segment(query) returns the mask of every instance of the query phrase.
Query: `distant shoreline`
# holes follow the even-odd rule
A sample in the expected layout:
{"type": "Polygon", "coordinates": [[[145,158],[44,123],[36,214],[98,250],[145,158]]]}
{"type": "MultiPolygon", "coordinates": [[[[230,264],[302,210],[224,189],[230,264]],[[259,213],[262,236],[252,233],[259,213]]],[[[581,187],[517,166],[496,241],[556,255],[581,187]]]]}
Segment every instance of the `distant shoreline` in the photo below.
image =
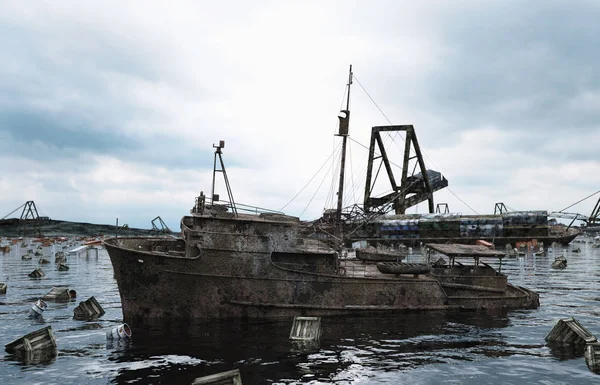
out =
{"type": "MultiPolygon", "coordinates": [[[[40,228],[41,236],[51,237],[64,236],[108,236],[108,237],[116,235],[115,225],[99,224],[94,224],[82,222],[76,222],[48,219],[40,222],[40,228]]],[[[28,222],[25,235],[21,231],[23,222],[16,218],[0,220],[0,237],[17,237],[21,236],[32,237],[36,237],[39,235],[34,233],[32,224],[28,222]]],[[[128,228],[121,228],[118,232],[118,236],[144,236],[163,235],[166,233],[159,233],[150,229],[128,228]]],[[[177,233],[170,233],[176,236],[177,233]]]]}

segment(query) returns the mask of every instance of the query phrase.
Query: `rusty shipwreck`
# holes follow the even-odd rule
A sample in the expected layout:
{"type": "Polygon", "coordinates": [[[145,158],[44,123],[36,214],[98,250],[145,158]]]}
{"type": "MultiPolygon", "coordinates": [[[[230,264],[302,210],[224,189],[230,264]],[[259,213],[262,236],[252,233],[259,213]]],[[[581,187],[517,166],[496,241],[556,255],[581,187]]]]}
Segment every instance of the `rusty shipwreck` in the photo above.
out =
{"type": "MultiPolygon", "coordinates": [[[[538,295],[526,289],[508,284],[505,276],[488,266],[478,265],[479,251],[469,251],[460,256],[475,263],[437,267],[427,274],[386,274],[379,271],[376,263],[366,263],[357,259],[344,258],[317,240],[302,238],[298,218],[276,214],[244,214],[225,211],[222,206],[205,205],[201,196],[200,203],[181,222],[182,238],[113,238],[105,241],[118,284],[125,321],[130,323],[149,322],[156,320],[201,320],[231,318],[274,318],[305,314],[322,316],[377,312],[395,312],[417,310],[518,308],[536,308],[539,303],[538,295]]],[[[502,257],[501,253],[484,256],[502,257]]]]}
{"type": "MultiPolygon", "coordinates": [[[[346,110],[341,111],[339,136],[343,138],[337,210],[326,214],[317,232],[314,224],[301,222],[298,218],[235,203],[222,158],[223,141],[215,146],[212,192],[207,196],[201,193],[189,214],[181,219],[181,237],[129,238],[113,238],[105,241],[118,285],[125,322],[134,324],[173,320],[186,321],[237,318],[273,318],[300,315],[326,316],[388,312],[470,309],[512,309],[535,308],[539,305],[539,295],[529,290],[509,284],[505,275],[480,262],[480,258],[498,258],[504,254],[478,248],[450,249],[432,245],[430,249],[448,253],[448,264],[433,263],[429,257],[420,261],[419,266],[405,265],[399,259],[391,269],[375,261],[348,257],[342,245],[359,237],[362,228],[382,214],[381,207],[393,207],[399,212],[410,202],[432,198],[433,191],[427,178],[402,174],[406,187],[399,188],[390,196],[368,201],[380,207],[353,218],[344,217],[342,204],[346,139],[348,134],[349,105],[347,101],[346,110]],[[221,201],[214,190],[216,172],[223,174],[229,200],[221,201]]],[[[412,126],[400,126],[408,133],[407,141],[418,147],[412,126]]],[[[353,73],[350,69],[347,98],[348,102],[353,73]]],[[[391,130],[379,127],[377,132],[391,130]]]]}

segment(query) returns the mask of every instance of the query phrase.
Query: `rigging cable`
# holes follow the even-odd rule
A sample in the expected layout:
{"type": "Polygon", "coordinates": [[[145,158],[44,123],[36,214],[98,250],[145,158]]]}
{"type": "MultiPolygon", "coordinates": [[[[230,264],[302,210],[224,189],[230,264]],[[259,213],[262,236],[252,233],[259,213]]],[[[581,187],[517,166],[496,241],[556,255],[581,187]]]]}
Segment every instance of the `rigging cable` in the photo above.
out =
{"type": "Polygon", "coordinates": [[[559,211],[560,212],[562,212],[576,205],[593,196],[599,193],[600,193],[600,189],[592,194],[584,198],[569,206],[559,211]]]}
{"type": "Polygon", "coordinates": [[[312,202],[315,196],[316,196],[322,185],[329,173],[332,167],[330,165],[330,167],[327,172],[324,176],[319,185],[317,189],[304,209],[300,214],[299,217],[301,217],[312,202]]]}
{"type": "Polygon", "coordinates": [[[341,157],[341,143],[339,143],[334,157],[330,166],[330,169],[334,167],[332,174],[333,179],[331,185],[330,183],[330,188],[323,210],[326,210],[328,207],[333,206],[334,198],[336,190],[336,182],[335,177],[337,173],[337,166],[340,162],[339,163],[337,159],[341,157]]]}
{"type": "Polygon", "coordinates": [[[329,160],[335,153],[337,149],[337,147],[329,156],[325,161],[323,164],[319,169],[311,178],[301,190],[287,203],[278,211],[283,211],[298,195],[307,187],[318,174],[325,165],[329,160]]]}
{"type": "MultiPolygon", "coordinates": [[[[358,80],[355,75],[354,78],[359,85],[367,95],[390,125],[392,125],[392,123],[370,95],[358,80]]],[[[453,195],[461,202],[472,211],[476,214],[479,215],[479,213],[472,208],[465,202],[460,198],[447,186],[446,187],[449,192],[453,195]]],[[[439,170],[439,168],[427,155],[424,151],[421,151],[422,153],[435,168],[439,170]]],[[[392,140],[393,142],[393,137],[392,140]]]]}

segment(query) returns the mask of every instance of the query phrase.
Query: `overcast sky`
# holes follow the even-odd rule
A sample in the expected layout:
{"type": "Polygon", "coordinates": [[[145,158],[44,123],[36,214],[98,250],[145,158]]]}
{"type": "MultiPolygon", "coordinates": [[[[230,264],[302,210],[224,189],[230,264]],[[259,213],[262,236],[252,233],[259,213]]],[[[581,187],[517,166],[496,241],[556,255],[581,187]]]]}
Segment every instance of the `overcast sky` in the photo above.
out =
{"type": "MultiPolygon", "coordinates": [[[[317,173],[311,183],[284,211],[311,220],[332,204],[333,158],[327,161],[339,142],[333,135],[351,63],[358,81],[352,85],[349,164],[346,203],[362,200],[367,151],[356,142],[368,145],[372,125],[414,124],[427,166],[444,173],[452,189],[436,193],[435,201],[448,203],[451,211],[465,214],[493,212],[495,201],[519,210],[559,210],[600,189],[600,23],[600,3],[593,1],[423,1],[254,1],[119,1],[1,2],[0,16],[0,218],[30,199],[35,201],[41,214],[57,219],[113,224],[116,217],[132,226],[149,228],[151,219],[159,215],[175,230],[181,217],[189,212],[199,191],[211,191],[213,144],[225,139],[224,157],[236,202],[279,210],[317,173]],[[385,114],[380,113],[362,86],[385,114]]],[[[401,159],[402,137],[387,140],[393,159],[401,159]]],[[[589,215],[598,196],[569,209],[589,215]]],[[[408,210],[426,212],[426,203],[408,210]]],[[[221,183],[216,189],[222,198],[227,194],[221,183]]]]}

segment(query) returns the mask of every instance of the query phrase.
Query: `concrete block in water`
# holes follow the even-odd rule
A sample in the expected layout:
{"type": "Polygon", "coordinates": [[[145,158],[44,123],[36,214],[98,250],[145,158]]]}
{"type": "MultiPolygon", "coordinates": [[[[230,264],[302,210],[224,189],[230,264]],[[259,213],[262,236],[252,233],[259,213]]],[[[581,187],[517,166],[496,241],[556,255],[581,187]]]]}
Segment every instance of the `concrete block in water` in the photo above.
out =
{"type": "Polygon", "coordinates": [[[65,287],[54,287],[41,299],[48,301],[55,301],[59,302],[62,301],[67,301],[74,297],[74,290],[70,290],[65,287]]]}
{"type": "Polygon", "coordinates": [[[191,385],[242,385],[242,380],[240,374],[239,369],[235,369],[228,371],[219,373],[207,376],[196,378],[191,385]]]}
{"type": "Polygon", "coordinates": [[[0,294],[6,294],[7,288],[7,284],[3,283],[0,283],[0,294]]]}
{"type": "Polygon", "coordinates": [[[307,317],[295,316],[289,338],[291,340],[319,340],[321,333],[320,321],[320,317],[307,317]]]}
{"type": "Polygon", "coordinates": [[[56,349],[56,341],[51,326],[47,326],[47,327],[37,330],[15,340],[5,345],[6,352],[11,353],[28,352],[40,349],[56,349]]]}
{"type": "Polygon", "coordinates": [[[40,268],[39,268],[28,274],[29,277],[34,278],[40,278],[45,276],[46,275],[42,269],[40,268]]]}
{"type": "Polygon", "coordinates": [[[51,262],[48,259],[44,258],[40,258],[39,260],[39,264],[48,264],[51,262]]]}
{"type": "Polygon", "coordinates": [[[105,313],[103,309],[93,296],[87,300],[80,303],[74,310],[74,319],[88,319],[97,317],[101,316],[105,313]]]}
{"type": "Polygon", "coordinates": [[[591,371],[597,374],[600,374],[600,343],[597,342],[593,343],[587,344],[584,356],[585,356],[585,360],[588,367],[591,371]]]}
{"type": "Polygon", "coordinates": [[[595,336],[591,332],[581,325],[578,321],[573,318],[569,318],[567,319],[559,319],[553,328],[546,337],[546,341],[551,341],[576,344],[579,343],[592,343],[597,341],[595,336]]]}

